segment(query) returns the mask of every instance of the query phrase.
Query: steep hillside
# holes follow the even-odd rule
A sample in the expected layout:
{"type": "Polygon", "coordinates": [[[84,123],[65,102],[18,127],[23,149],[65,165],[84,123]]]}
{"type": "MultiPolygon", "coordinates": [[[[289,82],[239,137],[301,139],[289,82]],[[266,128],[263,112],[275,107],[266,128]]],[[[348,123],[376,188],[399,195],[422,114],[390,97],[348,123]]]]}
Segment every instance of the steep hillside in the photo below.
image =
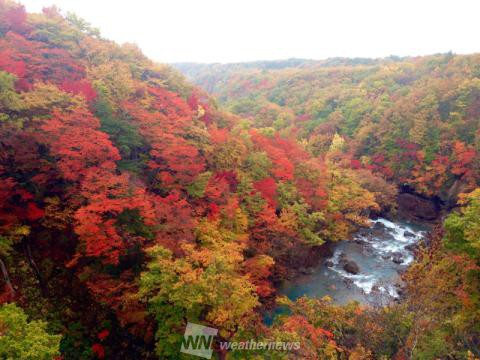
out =
{"type": "MultiPolygon", "coordinates": [[[[395,212],[396,187],[385,180],[405,181],[422,193],[442,195],[457,180],[458,191],[472,188],[478,178],[478,70],[476,57],[439,57],[388,64],[318,69],[307,63],[305,70],[256,71],[229,77],[226,84],[239,83],[229,108],[240,115],[221,110],[205,92],[187,82],[175,69],[149,61],[135,45],[118,45],[103,38],[98,31],[74,15],[63,16],[57,8],[47,8],[40,14],[27,14],[22,6],[9,0],[0,0],[0,305],[0,359],[177,359],[187,321],[218,328],[218,340],[299,341],[301,348],[273,355],[263,348],[251,353],[221,350],[215,342],[215,358],[254,358],[362,359],[399,356],[415,350],[420,359],[432,345],[447,344],[451,356],[465,359],[478,344],[478,191],[462,195],[462,211],[449,217],[445,245],[437,235],[438,253],[430,248],[407,276],[426,281],[404,304],[375,310],[355,303],[344,306],[332,305],[328,299],[281,300],[292,310],[269,327],[264,324],[262,310],[275,299],[274,280],[282,280],[291,269],[292,257],[317,251],[328,242],[348,239],[354,230],[367,225],[370,214],[395,212]]],[[[430,353],[442,357],[442,349],[430,353]]]]}
{"type": "Polygon", "coordinates": [[[472,190],[479,182],[480,170],[480,55],[457,55],[447,54],[415,58],[390,58],[374,60],[352,59],[334,59],[314,62],[310,61],[260,63],[223,65],[218,64],[206,65],[185,64],[177,66],[196,83],[218,98],[229,110],[247,119],[253,119],[258,126],[285,134],[295,134],[314,155],[324,155],[336,133],[346,141],[345,151],[353,168],[368,168],[397,183],[407,185],[417,192],[427,196],[438,196],[449,205],[454,205],[459,191],[472,190]]]}
{"type": "Polygon", "coordinates": [[[17,301],[32,317],[48,319],[53,331],[62,333],[61,352],[68,359],[86,356],[151,356],[155,331],[160,356],[178,353],[180,334],[175,334],[191,319],[218,327],[225,338],[261,319],[257,312],[263,300],[274,293],[270,275],[280,278],[285,271],[282,261],[295,248],[306,248],[349,237],[350,232],[367,222],[369,211],[392,206],[390,201],[378,205],[379,193],[367,191],[368,182],[380,182],[392,199],[396,190],[368,172],[357,173],[313,156],[295,137],[256,129],[256,125],[221,111],[204,93],[185,82],[182,76],[167,66],[152,63],[133,45],[119,46],[102,38],[99,32],[74,15],[62,17],[56,8],[45,9],[42,14],[26,14],[22,6],[4,0],[0,1],[0,180],[0,220],[2,280],[2,301],[17,301]]]}

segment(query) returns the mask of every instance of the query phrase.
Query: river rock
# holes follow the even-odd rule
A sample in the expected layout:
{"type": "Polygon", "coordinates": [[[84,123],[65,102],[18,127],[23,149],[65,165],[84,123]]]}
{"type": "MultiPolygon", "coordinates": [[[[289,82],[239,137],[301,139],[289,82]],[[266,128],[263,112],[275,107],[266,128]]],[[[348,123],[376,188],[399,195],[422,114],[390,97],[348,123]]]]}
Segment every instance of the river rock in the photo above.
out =
{"type": "Polygon", "coordinates": [[[354,284],[353,280],[349,278],[344,278],[343,281],[346,285],[347,289],[351,289],[354,284]]]}
{"type": "Polygon", "coordinates": [[[325,264],[325,266],[329,267],[333,267],[334,265],[333,261],[331,260],[326,260],[324,264],[325,264]]]}
{"type": "Polygon", "coordinates": [[[354,241],[355,243],[363,246],[367,244],[367,241],[366,243],[365,239],[358,237],[354,239],[354,241]]]}
{"type": "Polygon", "coordinates": [[[304,275],[309,275],[313,273],[314,273],[314,269],[310,267],[300,267],[298,270],[298,272],[304,275]]]}
{"type": "Polygon", "coordinates": [[[414,252],[418,249],[419,245],[416,243],[412,244],[410,244],[406,246],[405,245],[405,250],[412,251],[410,252],[414,252]]]}
{"type": "Polygon", "coordinates": [[[397,252],[392,255],[392,261],[397,264],[399,264],[403,263],[404,259],[403,260],[403,255],[401,253],[397,252]]]}
{"type": "Polygon", "coordinates": [[[353,274],[358,274],[360,270],[358,266],[353,260],[347,259],[344,262],[343,269],[347,272],[353,274]]]}
{"type": "Polygon", "coordinates": [[[380,238],[385,239],[389,239],[393,240],[394,236],[393,235],[385,225],[379,222],[369,229],[370,233],[368,237],[371,239],[380,238]]]}
{"type": "Polygon", "coordinates": [[[405,286],[403,282],[396,282],[394,285],[396,293],[400,299],[405,293],[405,286]]]}
{"type": "Polygon", "coordinates": [[[407,230],[405,232],[404,230],[403,236],[406,237],[416,237],[414,236],[416,235],[411,232],[407,230]]]}
{"type": "Polygon", "coordinates": [[[360,229],[359,229],[357,233],[359,237],[365,237],[370,235],[370,230],[372,229],[368,228],[362,228],[360,229]]]}
{"type": "Polygon", "coordinates": [[[374,227],[370,229],[370,232],[369,237],[373,239],[374,238],[382,237],[387,233],[385,228],[374,227]]]}

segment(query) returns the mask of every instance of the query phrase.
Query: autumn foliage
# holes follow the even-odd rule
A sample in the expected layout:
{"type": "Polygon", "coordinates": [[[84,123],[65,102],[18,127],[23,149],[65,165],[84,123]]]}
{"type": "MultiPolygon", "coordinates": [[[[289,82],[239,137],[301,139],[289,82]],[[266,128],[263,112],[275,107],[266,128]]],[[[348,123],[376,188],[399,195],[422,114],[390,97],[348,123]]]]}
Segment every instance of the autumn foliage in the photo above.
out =
{"type": "MultiPolygon", "coordinates": [[[[216,327],[224,340],[260,328],[256,335],[277,340],[291,333],[306,342],[300,355],[307,359],[339,353],[348,348],[339,330],[306,313],[310,306],[353,327],[347,316],[362,313],[358,307],[330,309],[326,302],[289,304],[295,313],[267,331],[261,323],[261,310],[275,299],[275,282],[288,272],[289,257],[299,249],[321,246],[327,242],[347,239],[359,226],[366,226],[370,213],[394,210],[396,187],[387,181],[405,182],[426,195],[442,195],[455,181],[461,190],[474,187],[478,180],[478,133],[462,134],[462,126],[474,127],[478,117],[478,78],[445,84],[451,101],[448,117],[457,119],[454,127],[441,126],[438,149],[429,140],[430,119],[442,123],[442,112],[431,114],[426,110],[430,98],[415,88],[405,101],[394,90],[388,92],[387,109],[374,121],[369,119],[375,110],[354,97],[338,101],[346,108],[332,109],[333,100],[323,97],[298,108],[301,101],[285,100],[292,108],[272,102],[253,109],[231,106],[242,117],[221,110],[205,92],[189,84],[172,68],[151,62],[134,45],[117,45],[102,38],[97,30],[72,14],[64,17],[56,7],[44,9],[41,14],[27,14],[23,7],[9,0],[0,1],[0,303],[16,301],[33,317],[46,317],[63,336],[60,347],[64,359],[176,357],[186,323],[192,321],[216,327]],[[391,120],[410,112],[418,112],[409,129],[390,129],[391,120]],[[385,141],[377,144],[371,134],[385,134],[385,141]]],[[[256,82],[243,80],[233,95],[247,91],[269,92],[278,84],[274,77],[256,82]]]]}

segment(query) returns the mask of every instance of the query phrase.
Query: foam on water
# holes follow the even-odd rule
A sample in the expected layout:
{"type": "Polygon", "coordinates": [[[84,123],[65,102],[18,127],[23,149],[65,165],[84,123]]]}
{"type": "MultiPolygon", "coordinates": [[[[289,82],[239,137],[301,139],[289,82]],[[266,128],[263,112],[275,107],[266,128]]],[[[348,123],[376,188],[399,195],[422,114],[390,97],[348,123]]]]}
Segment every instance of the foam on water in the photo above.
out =
{"type": "Polygon", "coordinates": [[[334,266],[330,269],[340,275],[342,278],[349,279],[359,288],[363,290],[367,294],[371,293],[372,288],[375,283],[375,277],[371,274],[353,274],[346,272],[343,268],[340,263],[340,257],[342,253],[341,251],[335,251],[332,260],[334,266]]]}
{"type": "Polygon", "coordinates": [[[365,272],[362,271],[358,274],[351,274],[344,270],[341,259],[342,255],[349,257],[349,255],[344,247],[337,247],[331,259],[333,264],[331,270],[347,281],[352,283],[366,294],[371,294],[374,287],[376,291],[394,298],[399,296],[394,284],[387,284],[392,278],[392,269],[396,272],[412,263],[414,259],[413,252],[407,247],[418,242],[424,235],[424,231],[414,230],[410,225],[395,223],[384,218],[380,218],[375,220],[371,220],[372,228],[378,223],[382,224],[384,228],[377,233],[372,231],[371,233],[360,233],[354,238],[365,243],[365,255],[369,261],[363,261],[362,257],[358,257],[360,267],[373,268],[373,271],[365,272]]]}
{"type": "MultiPolygon", "coordinates": [[[[299,276],[293,279],[284,281],[279,289],[279,293],[288,297],[293,300],[305,295],[312,297],[322,297],[328,295],[337,303],[345,303],[354,300],[364,303],[384,304],[399,297],[397,284],[401,282],[399,273],[407,268],[414,260],[414,254],[409,246],[417,243],[425,236],[425,232],[420,230],[421,224],[415,225],[403,222],[393,222],[386,219],[381,218],[371,221],[371,228],[361,230],[350,240],[343,241],[333,244],[333,254],[330,259],[326,259],[315,268],[312,273],[299,276]],[[342,255],[356,263],[360,270],[358,274],[352,274],[344,270],[342,255]]],[[[270,321],[276,312],[281,310],[277,309],[273,313],[267,316],[265,321],[270,321]]]]}
{"type": "Polygon", "coordinates": [[[398,228],[398,225],[386,219],[382,218],[377,218],[379,219],[371,220],[369,221],[372,223],[382,223],[385,227],[389,228],[394,229],[398,228]]]}

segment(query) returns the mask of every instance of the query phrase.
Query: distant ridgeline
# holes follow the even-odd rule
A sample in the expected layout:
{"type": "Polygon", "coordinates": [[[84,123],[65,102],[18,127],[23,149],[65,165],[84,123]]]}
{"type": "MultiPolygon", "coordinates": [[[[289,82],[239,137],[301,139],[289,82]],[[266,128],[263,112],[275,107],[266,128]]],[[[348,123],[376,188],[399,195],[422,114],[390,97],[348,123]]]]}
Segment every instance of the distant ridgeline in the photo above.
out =
{"type": "MultiPolygon", "coordinates": [[[[477,57],[442,56],[402,61],[390,60],[352,67],[315,67],[315,62],[291,60],[299,69],[227,71],[224,78],[204,78],[218,94],[223,87],[229,94],[228,108],[239,115],[221,110],[205,92],[187,82],[175,69],[149,61],[133,44],[118,45],[101,37],[99,31],[74,15],[63,16],[56,7],[46,8],[41,14],[27,14],[23,7],[9,0],[0,0],[0,303],[16,302],[0,306],[0,358],[25,359],[50,359],[60,354],[65,359],[128,359],[177,358],[187,321],[218,329],[219,340],[301,341],[301,348],[284,356],[296,359],[367,353],[390,356],[410,349],[414,339],[419,352],[432,333],[436,342],[446,332],[455,351],[465,355],[470,343],[464,334],[475,335],[476,317],[467,311],[476,294],[456,277],[446,285],[450,291],[463,291],[448,308],[459,316],[453,330],[440,328],[434,321],[419,341],[412,313],[400,308],[373,314],[356,304],[346,307],[333,306],[326,300],[305,299],[289,304],[293,312],[268,329],[263,325],[261,309],[275,294],[273,280],[285,277],[290,254],[332,241],[346,239],[360,226],[366,225],[370,214],[394,211],[397,187],[386,180],[407,182],[424,194],[442,194],[457,181],[458,192],[472,190],[478,178],[479,69],[477,57]],[[387,331],[386,326],[401,327],[401,332],[387,331]],[[376,326],[375,339],[369,327],[376,326]]],[[[474,249],[459,246],[472,238],[471,221],[477,208],[468,208],[452,220],[458,252],[474,249]],[[460,239],[460,228],[466,235],[460,239]]],[[[449,258],[464,271],[474,269],[473,260],[463,255],[449,258]]],[[[467,205],[476,192],[461,200],[467,205]]]]}
{"type": "Polygon", "coordinates": [[[399,184],[407,184],[417,192],[429,196],[437,196],[453,205],[459,192],[470,190],[478,185],[480,170],[480,55],[462,55],[443,54],[414,58],[356,59],[333,58],[321,61],[294,59],[284,61],[256,62],[241,64],[174,64],[193,81],[218,98],[227,109],[251,121],[263,132],[278,132],[282,134],[295,134],[311,153],[322,156],[327,152],[334,137],[339,136],[345,140],[344,156],[352,168],[367,168],[399,184]]]}

